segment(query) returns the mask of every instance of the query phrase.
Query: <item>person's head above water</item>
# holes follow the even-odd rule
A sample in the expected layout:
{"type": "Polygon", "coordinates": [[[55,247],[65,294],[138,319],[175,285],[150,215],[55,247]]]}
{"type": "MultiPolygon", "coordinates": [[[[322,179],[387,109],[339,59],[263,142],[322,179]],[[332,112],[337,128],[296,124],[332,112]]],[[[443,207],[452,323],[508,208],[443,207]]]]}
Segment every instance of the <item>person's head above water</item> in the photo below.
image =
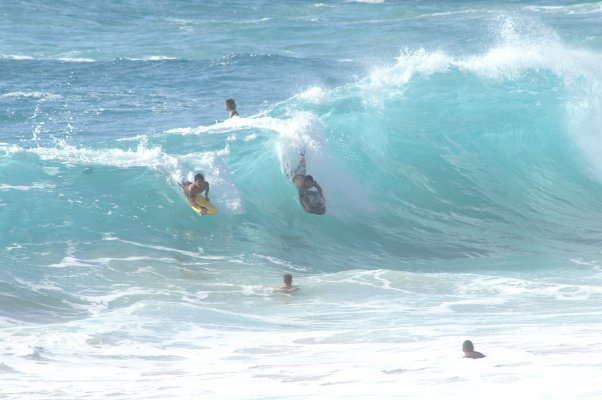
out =
{"type": "Polygon", "coordinates": [[[194,181],[196,182],[198,181],[203,182],[204,180],[204,175],[199,173],[194,176],[194,181]]]}
{"type": "Polygon", "coordinates": [[[292,274],[288,273],[286,273],[285,275],[284,273],[283,279],[284,285],[286,285],[288,287],[292,286],[292,281],[293,279],[292,274]]]}
{"type": "Polygon", "coordinates": [[[239,115],[237,110],[236,109],[236,104],[234,100],[230,98],[225,101],[225,108],[229,115],[229,118],[232,118],[239,115]]]}
{"type": "Polygon", "coordinates": [[[469,340],[465,340],[463,343],[462,347],[464,354],[464,358],[476,359],[483,358],[486,356],[480,352],[474,351],[474,347],[473,343],[469,340]]]}
{"type": "Polygon", "coordinates": [[[236,104],[234,100],[230,98],[225,101],[225,106],[227,110],[236,110],[236,104]]]}
{"type": "Polygon", "coordinates": [[[306,175],[304,178],[304,182],[309,183],[313,182],[314,180],[312,175],[306,175]]]}

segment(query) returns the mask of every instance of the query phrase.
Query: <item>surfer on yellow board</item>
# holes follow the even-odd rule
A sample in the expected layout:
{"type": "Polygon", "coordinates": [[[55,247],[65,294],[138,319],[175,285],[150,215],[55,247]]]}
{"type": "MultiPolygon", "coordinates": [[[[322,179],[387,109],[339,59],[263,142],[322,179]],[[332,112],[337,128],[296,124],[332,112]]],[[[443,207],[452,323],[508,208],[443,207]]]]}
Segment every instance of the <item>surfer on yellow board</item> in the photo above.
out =
{"type": "Polygon", "coordinates": [[[199,173],[194,176],[194,183],[188,182],[182,182],[180,185],[183,189],[189,201],[200,210],[201,215],[207,215],[208,209],[196,201],[197,195],[204,193],[204,197],[206,201],[209,201],[208,195],[209,191],[209,183],[204,180],[204,176],[199,173]]]}

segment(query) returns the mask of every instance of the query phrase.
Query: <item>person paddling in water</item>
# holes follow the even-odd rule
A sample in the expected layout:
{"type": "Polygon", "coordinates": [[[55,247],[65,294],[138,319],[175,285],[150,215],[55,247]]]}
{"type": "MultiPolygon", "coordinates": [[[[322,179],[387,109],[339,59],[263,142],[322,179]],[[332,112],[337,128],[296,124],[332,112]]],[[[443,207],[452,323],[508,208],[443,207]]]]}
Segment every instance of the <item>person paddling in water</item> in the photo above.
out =
{"type": "Polygon", "coordinates": [[[230,98],[225,101],[225,109],[228,113],[230,119],[236,116],[240,116],[236,109],[236,104],[234,100],[230,98]]]}
{"type": "Polygon", "coordinates": [[[194,179],[194,183],[188,182],[182,182],[180,185],[183,189],[187,197],[191,202],[193,204],[200,208],[201,212],[200,211],[201,215],[206,215],[208,210],[204,207],[196,202],[196,196],[204,193],[205,200],[209,201],[208,195],[209,191],[209,183],[204,180],[204,176],[200,173],[195,175],[194,179]]]}
{"type": "Polygon", "coordinates": [[[478,359],[486,357],[485,355],[481,353],[474,350],[474,346],[472,342],[470,340],[466,340],[463,342],[463,346],[464,357],[462,358],[478,359]]]}
{"type": "Polygon", "coordinates": [[[300,154],[301,158],[297,167],[293,172],[293,176],[292,180],[294,184],[298,190],[299,194],[299,200],[302,206],[305,211],[311,211],[311,206],[306,198],[306,193],[308,189],[315,188],[318,192],[321,197],[324,198],[321,186],[318,183],[311,175],[306,175],[306,163],[304,153],[304,149],[300,154]]]}

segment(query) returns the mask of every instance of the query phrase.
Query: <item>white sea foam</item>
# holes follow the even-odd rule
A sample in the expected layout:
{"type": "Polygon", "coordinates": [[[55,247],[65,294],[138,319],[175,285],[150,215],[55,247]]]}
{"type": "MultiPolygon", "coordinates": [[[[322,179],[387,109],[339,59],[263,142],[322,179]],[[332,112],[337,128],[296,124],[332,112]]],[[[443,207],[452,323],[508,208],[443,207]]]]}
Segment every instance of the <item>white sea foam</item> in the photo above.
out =
{"type": "MultiPolygon", "coordinates": [[[[297,112],[289,118],[278,118],[258,116],[245,118],[237,117],[209,126],[202,126],[195,128],[181,128],[169,130],[165,133],[186,135],[193,134],[229,134],[228,141],[237,140],[231,133],[241,130],[253,129],[275,134],[277,138],[277,152],[282,166],[291,165],[298,160],[299,150],[304,149],[319,150],[319,126],[317,118],[314,114],[307,112],[297,112]]],[[[249,139],[255,139],[254,135],[249,139]]]]}
{"type": "Polygon", "coordinates": [[[177,253],[188,257],[211,260],[222,260],[226,257],[216,256],[211,256],[203,255],[203,250],[199,248],[199,251],[195,252],[183,250],[176,248],[168,247],[164,246],[154,245],[127,240],[116,237],[112,235],[105,235],[103,240],[110,241],[116,241],[142,248],[146,248],[156,250],[163,252],[172,253],[177,253]]]}
{"type": "Polygon", "coordinates": [[[30,56],[16,55],[0,55],[0,60],[3,59],[20,61],[27,60],[33,60],[34,58],[30,56]]]}
{"type": "Polygon", "coordinates": [[[83,63],[92,63],[98,61],[96,60],[91,58],[87,58],[67,57],[61,57],[57,60],[64,62],[83,63]]]}
{"type": "Polygon", "coordinates": [[[413,51],[406,49],[397,57],[396,62],[393,66],[382,67],[373,69],[367,78],[360,83],[360,87],[367,91],[381,90],[388,89],[395,86],[402,86],[406,84],[417,75],[428,76],[437,73],[443,73],[454,65],[454,58],[441,51],[428,52],[424,49],[413,51]]]}
{"type": "MultiPolygon", "coordinates": [[[[432,322],[415,323],[403,328],[384,325],[375,330],[351,326],[316,330],[294,323],[295,311],[303,296],[302,291],[294,296],[284,296],[276,315],[265,317],[282,328],[277,330],[222,329],[205,324],[201,326],[184,321],[170,322],[147,318],[147,310],[168,307],[166,303],[141,303],[80,321],[37,328],[27,327],[1,331],[0,336],[6,345],[3,363],[19,372],[6,381],[3,389],[17,396],[25,395],[24,382],[29,393],[45,393],[49,390],[94,394],[91,398],[102,398],[110,395],[138,399],[146,399],[149,391],[160,397],[186,399],[200,395],[209,398],[238,398],[242,389],[248,398],[278,397],[284,393],[293,398],[312,398],[316,396],[335,399],[377,398],[388,399],[400,398],[400,391],[415,398],[435,398],[470,399],[481,397],[484,392],[496,393],[495,398],[511,397],[517,389],[530,398],[575,398],[601,395],[601,387],[596,383],[600,364],[590,355],[601,348],[594,332],[600,332],[601,324],[590,324],[588,332],[582,331],[583,326],[566,324],[551,331],[544,327],[500,329],[475,339],[471,334],[470,321],[445,334],[440,331],[448,325],[432,322]],[[485,353],[487,358],[480,360],[461,359],[461,342],[469,336],[475,343],[476,349],[485,353]],[[30,362],[33,356],[51,361],[40,363],[30,362]],[[30,379],[38,376],[46,379],[30,379]]],[[[202,313],[209,316],[219,310],[199,307],[185,308],[181,310],[182,315],[202,313]]],[[[90,301],[106,305],[118,299],[110,296],[91,296],[90,301]]],[[[131,288],[122,294],[141,295],[140,288],[131,288]]],[[[257,288],[247,287],[247,297],[255,297],[257,288]]],[[[234,313],[228,319],[235,322],[242,316],[234,313]]]]}
{"type": "Polygon", "coordinates": [[[43,160],[58,160],[66,163],[87,165],[92,164],[121,167],[147,167],[152,169],[165,168],[172,168],[178,163],[176,158],[167,154],[163,153],[160,147],[156,146],[148,148],[142,143],[135,149],[122,149],[116,148],[92,149],[67,145],[63,145],[59,147],[41,147],[29,149],[26,151],[36,154],[43,160]]]}
{"type": "Polygon", "coordinates": [[[292,130],[295,130],[297,126],[305,124],[302,120],[312,119],[311,113],[296,113],[293,117],[288,119],[282,118],[283,119],[263,116],[239,117],[233,118],[207,126],[201,126],[194,128],[174,128],[165,132],[169,134],[193,135],[204,134],[217,134],[230,133],[234,131],[245,129],[256,129],[275,132],[281,134],[286,134],[292,130]]]}
{"type": "Polygon", "coordinates": [[[501,18],[498,23],[497,33],[498,39],[494,46],[481,54],[463,57],[455,57],[440,50],[428,51],[424,49],[412,50],[406,49],[398,56],[394,65],[376,68],[370,73],[367,79],[361,82],[360,87],[366,90],[384,89],[407,84],[415,76],[427,77],[439,73],[445,73],[452,68],[470,72],[488,79],[515,79],[523,73],[531,70],[552,72],[561,79],[570,82],[584,75],[588,76],[593,72],[599,72],[600,56],[584,49],[578,49],[565,45],[551,29],[531,21],[524,22],[509,18],[501,18]]]}
{"type": "Polygon", "coordinates": [[[43,171],[47,174],[51,176],[55,176],[59,174],[61,171],[62,170],[58,167],[42,167],[43,171]]]}
{"type": "Polygon", "coordinates": [[[177,60],[177,58],[175,57],[166,56],[160,55],[156,55],[154,56],[150,56],[144,57],[141,59],[130,59],[133,61],[143,60],[144,61],[160,61],[177,60]]]}
{"type": "Polygon", "coordinates": [[[0,95],[0,99],[13,98],[30,98],[48,100],[61,100],[63,97],[57,94],[45,92],[11,92],[5,93],[0,95]]]}
{"type": "Polygon", "coordinates": [[[345,0],[342,2],[347,3],[356,3],[375,4],[381,4],[385,3],[385,0],[345,0]]]}
{"type": "Polygon", "coordinates": [[[575,4],[559,6],[525,6],[524,9],[529,11],[541,13],[556,14],[579,15],[598,14],[602,13],[602,5],[598,2],[594,2],[587,4],[575,4]]]}
{"type": "Polygon", "coordinates": [[[0,191],[6,191],[13,190],[24,191],[37,190],[46,191],[50,191],[57,186],[51,184],[40,182],[34,182],[30,185],[12,185],[0,183],[0,191]]]}
{"type": "Polygon", "coordinates": [[[320,87],[311,87],[297,96],[301,99],[308,102],[315,104],[323,104],[328,100],[328,95],[326,91],[320,87]]]}

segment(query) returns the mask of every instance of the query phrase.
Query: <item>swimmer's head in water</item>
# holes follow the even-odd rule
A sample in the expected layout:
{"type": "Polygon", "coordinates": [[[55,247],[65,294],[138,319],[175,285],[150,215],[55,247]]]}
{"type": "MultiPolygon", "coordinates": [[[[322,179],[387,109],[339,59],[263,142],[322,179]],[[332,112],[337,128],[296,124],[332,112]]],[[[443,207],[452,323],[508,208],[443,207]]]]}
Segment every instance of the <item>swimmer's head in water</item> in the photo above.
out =
{"type": "Polygon", "coordinates": [[[204,181],[204,177],[201,173],[195,175],[194,180],[195,182],[199,181],[203,182],[204,181]]]}
{"type": "Polygon", "coordinates": [[[229,98],[231,99],[227,99],[225,102],[226,109],[231,110],[236,110],[236,104],[234,100],[234,99],[229,98]]]}
{"type": "Polygon", "coordinates": [[[293,284],[292,283],[293,278],[291,274],[290,273],[286,273],[285,275],[284,273],[283,279],[284,283],[289,286],[293,284]]]}
{"type": "Polygon", "coordinates": [[[469,340],[465,340],[463,343],[463,351],[466,352],[472,352],[474,351],[474,347],[473,343],[469,340]]]}
{"type": "Polygon", "coordinates": [[[314,181],[313,176],[309,175],[306,175],[304,179],[304,182],[309,183],[314,181]]]}

